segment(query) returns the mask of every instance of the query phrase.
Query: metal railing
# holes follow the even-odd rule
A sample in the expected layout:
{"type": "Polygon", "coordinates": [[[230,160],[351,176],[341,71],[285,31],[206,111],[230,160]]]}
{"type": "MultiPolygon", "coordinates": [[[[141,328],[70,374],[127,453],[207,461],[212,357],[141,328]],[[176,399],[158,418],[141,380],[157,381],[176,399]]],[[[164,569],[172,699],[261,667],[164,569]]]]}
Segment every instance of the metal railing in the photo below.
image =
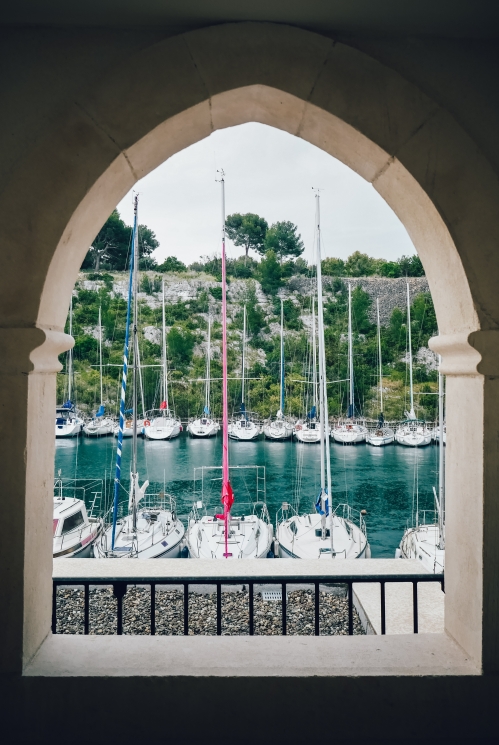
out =
{"type": "Polygon", "coordinates": [[[320,585],[344,585],[347,590],[348,635],[354,635],[354,584],[371,584],[376,583],[380,584],[381,634],[386,635],[386,584],[395,583],[412,583],[413,631],[416,635],[419,631],[418,610],[418,583],[438,582],[444,591],[444,574],[415,573],[399,574],[337,574],[287,576],[267,574],[248,577],[241,576],[177,577],[151,578],[138,576],[97,578],[77,576],[53,579],[52,633],[57,634],[57,588],[65,586],[84,587],[84,611],[83,626],[85,635],[89,635],[90,621],[90,587],[103,586],[112,586],[114,596],[117,601],[117,635],[123,635],[123,600],[129,586],[148,586],[150,590],[150,635],[156,635],[156,587],[161,586],[183,586],[183,635],[189,635],[189,586],[216,586],[216,635],[222,635],[222,586],[248,585],[248,614],[249,636],[255,635],[254,586],[276,585],[281,587],[282,593],[281,618],[281,635],[287,635],[287,586],[292,585],[309,585],[314,587],[314,635],[320,636],[320,585]]]}

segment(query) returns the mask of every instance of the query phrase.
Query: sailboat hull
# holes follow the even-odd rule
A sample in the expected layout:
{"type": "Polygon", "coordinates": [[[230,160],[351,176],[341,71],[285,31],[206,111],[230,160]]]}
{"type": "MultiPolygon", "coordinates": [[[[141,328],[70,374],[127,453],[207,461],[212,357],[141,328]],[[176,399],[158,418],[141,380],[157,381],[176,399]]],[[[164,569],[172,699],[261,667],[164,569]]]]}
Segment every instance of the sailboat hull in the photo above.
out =
{"type": "Polygon", "coordinates": [[[293,435],[293,427],[290,423],[276,421],[263,425],[263,433],[266,439],[276,441],[282,441],[291,439],[293,435]]]}
{"type": "Polygon", "coordinates": [[[267,557],[273,541],[273,531],[271,525],[255,515],[247,515],[243,517],[230,517],[230,528],[228,546],[229,557],[225,557],[224,521],[212,517],[204,516],[197,520],[191,520],[187,533],[187,543],[191,558],[208,559],[263,559],[267,557]]]}
{"type": "Polygon", "coordinates": [[[427,427],[419,425],[406,425],[408,426],[399,427],[395,433],[395,439],[398,444],[410,447],[418,447],[430,445],[432,440],[432,436],[431,432],[427,427]]]}
{"type": "Polygon", "coordinates": [[[417,559],[428,572],[435,573],[439,573],[444,571],[445,559],[445,549],[439,548],[440,537],[438,525],[420,525],[420,526],[406,530],[402,538],[399,548],[396,552],[396,558],[417,559]]]}
{"type": "Polygon", "coordinates": [[[55,426],[55,438],[70,438],[78,436],[81,433],[83,424],[82,420],[77,419],[68,421],[63,424],[57,424],[57,419],[55,426]]]}
{"type": "Polygon", "coordinates": [[[83,427],[83,432],[85,436],[92,437],[98,437],[107,436],[113,433],[114,428],[115,424],[112,420],[106,418],[101,421],[95,420],[86,423],[83,427]]]}
{"type": "Polygon", "coordinates": [[[220,428],[219,424],[213,420],[209,419],[198,419],[190,422],[187,426],[187,431],[190,437],[195,438],[207,438],[216,436],[220,428]]]}
{"type": "Polygon", "coordinates": [[[355,523],[350,520],[335,515],[333,526],[333,541],[331,542],[330,530],[331,522],[328,518],[326,523],[327,532],[323,541],[321,531],[321,516],[317,513],[300,516],[294,516],[285,520],[279,524],[276,535],[279,557],[284,558],[311,559],[332,559],[332,547],[334,547],[334,559],[344,559],[369,558],[370,550],[366,535],[355,523]]]}
{"type": "Polygon", "coordinates": [[[366,436],[366,442],[370,445],[376,447],[380,447],[388,445],[394,443],[395,436],[393,430],[386,428],[387,429],[372,431],[368,432],[366,436]]]}
{"type": "Polygon", "coordinates": [[[147,440],[169,440],[178,437],[181,431],[181,425],[179,421],[175,420],[170,421],[160,419],[158,422],[154,421],[148,426],[144,426],[144,434],[147,440]]]}
{"type": "Polygon", "coordinates": [[[248,421],[243,422],[237,421],[237,422],[228,424],[228,435],[230,439],[240,441],[250,441],[258,439],[261,433],[261,429],[254,422],[248,421]]]}
{"type": "Polygon", "coordinates": [[[160,510],[142,509],[137,516],[137,532],[133,535],[132,528],[132,515],[128,515],[117,523],[114,551],[112,547],[112,526],[109,526],[100,539],[94,543],[94,557],[99,558],[137,558],[141,559],[156,558],[179,558],[185,531],[184,527],[180,520],[174,518],[171,512],[166,510],[160,510]],[[151,513],[157,519],[151,520],[151,513]]]}
{"type": "Polygon", "coordinates": [[[332,436],[335,441],[342,444],[353,445],[365,442],[368,433],[367,428],[361,425],[351,424],[348,424],[342,425],[333,428],[332,436]]]}

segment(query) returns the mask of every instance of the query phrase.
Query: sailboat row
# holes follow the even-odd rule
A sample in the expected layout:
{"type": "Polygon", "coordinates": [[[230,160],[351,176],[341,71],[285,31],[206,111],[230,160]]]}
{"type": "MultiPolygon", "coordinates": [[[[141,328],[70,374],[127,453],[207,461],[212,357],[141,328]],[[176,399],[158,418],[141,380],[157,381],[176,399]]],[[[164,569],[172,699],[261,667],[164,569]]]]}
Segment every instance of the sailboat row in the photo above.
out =
{"type": "MultiPolygon", "coordinates": [[[[406,419],[394,430],[385,423],[383,405],[383,372],[379,300],[376,301],[377,319],[377,340],[379,364],[379,414],[377,426],[369,429],[364,421],[356,416],[353,353],[352,312],[352,287],[348,284],[348,407],[346,417],[335,422],[333,427],[326,421],[323,436],[343,445],[353,445],[365,442],[376,448],[396,442],[407,447],[422,447],[440,439],[440,428],[432,429],[426,422],[417,419],[414,410],[414,396],[409,283],[407,287],[407,315],[410,412],[406,412],[406,419]]],[[[284,354],[284,307],[281,299],[280,349],[280,407],[276,414],[260,424],[258,416],[247,410],[245,400],[247,367],[246,362],[246,305],[243,309],[241,400],[239,408],[228,423],[228,435],[231,440],[250,441],[258,439],[262,432],[267,440],[280,441],[295,439],[300,443],[315,444],[320,442],[320,425],[317,413],[319,384],[317,360],[317,322],[315,310],[315,297],[311,299],[311,369],[307,383],[312,389],[310,410],[305,417],[296,421],[285,415],[284,354]]],[[[55,433],[57,438],[77,436],[81,432],[90,437],[99,437],[113,434],[118,437],[119,427],[106,413],[103,395],[102,329],[101,312],[99,308],[99,356],[100,404],[94,416],[86,423],[71,401],[73,365],[72,350],[68,352],[67,372],[68,382],[68,400],[56,409],[55,433]]],[[[137,420],[138,432],[149,440],[168,440],[178,437],[184,427],[168,402],[168,373],[165,310],[165,289],[163,280],[162,325],[162,370],[161,379],[162,399],[159,408],[145,412],[139,349],[136,353],[142,405],[142,417],[137,420]]],[[[210,405],[211,361],[211,319],[209,319],[206,352],[205,400],[202,416],[188,421],[187,432],[193,438],[207,438],[215,436],[220,429],[220,425],[212,416],[210,405]]],[[[130,409],[126,414],[123,437],[132,437],[134,424],[130,409]]],[[[72,330],[72,302],[69,316],[70,334],[72,330]]],[[[445,424],[442,436],[446,442],[445,424]]]]}

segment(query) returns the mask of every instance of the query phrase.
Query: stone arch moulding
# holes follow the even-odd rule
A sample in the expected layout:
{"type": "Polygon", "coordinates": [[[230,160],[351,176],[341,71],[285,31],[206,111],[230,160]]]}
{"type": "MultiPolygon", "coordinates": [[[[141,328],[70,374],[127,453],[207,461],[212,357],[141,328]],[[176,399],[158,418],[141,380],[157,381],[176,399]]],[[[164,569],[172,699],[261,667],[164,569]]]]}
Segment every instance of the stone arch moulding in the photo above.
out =
{"type": "MultiPolygon", "coordinates": [[[[495,645],[495,604],[490,600],[488,616],[483,611],[484,584],[482,520],[489,484],[497,484],[498,475],[483,455],[484,412],[494,412],[495,389],[489,393],[476,371],[482,349],[487,351],[489,366],[483,375],[497,374],[496,357],[499,307],[496,301],[499,256],[494,241],[499,232],[499,187],[495,173],[474,142],[437,100],[432,100],[394,71],[361,52],[311,32],[273,24],[243,23],[217,26],[176,36],[143,49],[115,68],[103,71],[98,84],[88,84],[57,105],[49,126],[41,129],[19,153],[15,168],[6,180],[0,207],[0,245],[10,246],[6,269],[0,276],[0,311],[6,336],[13,339],[19,329],[37,327],[48,340],[35,342],[20,364],[20,370],[47,373],[57,370],[57,356],[69,342],[62,334],[72,287],[90,241],[114,207],[135,182],[173,154],[219,129],[250,121],[263,122],[301,137],[343,161],[371,183],[403,221],[422,259],[435,300],[441,335],[439,342],[448,372],[458,376],[449,401],[464,403],[475,445],[471,459],[468,440],[449,442],[450,470],[449,491],[454,490],[448,525],[449,572],[446,578],[446,628],[480,665],[483,647],[494,647],[490,668],[499,669],[499,650],[495,645]],[[476,516],[472,528],[458,521],[469,514],[476,516]],[[457,550],[458,536],[466,534],[469,543],[457,550]],[[26,293],[26,276],[30,277],[30,293],[26,293]]],[[[46,527],[24,557],[25,583],[10,624],[22,616],[25,624],[23,654],[29,660],[50,629],[50,489],[53,452],[51,415],[56,387],[33,377],[26,391],[19,389],[19,410],[27,411],[26,458],[20,456],[12,468],[12,501],[25,499],[27,520],[42,506],[46,527]],[[34,442],[45,442],[44,451],[35,454],[34,442]]],[[[487,575],[495,588],[494,561],[487,575]]]]}
{"type": "MultiPolygon", "coordinates": [[[[470,332],[497,326],[493,282],[476,281],[476,259],[487,263],[489,278],[492,249],[483,220],[498,222],[493,206],[499,196],[498,182],[475,145],[443,109],[392,70],[360,52],[316,34],[289,27],[267,24],[241,23],[210,28],[171,38],[137,54],[124,66],[107,72],[96,91],[79,93],[57,130],[42,140],[25,165],[36,183],[37,173],[50,174],[51,191],[39,199],[34,220],[44,256],[46,276],[40,275],[39,306],[31,309],[39,327],[62,329],[75,275],[89,243],[114,206],[137,181],[176,152],[209,135],[213,130],[251,121],[261,122],[295,134],[343,161],[373,185],[404,223],[423,261],[434,297],[441,333],[461,343],[460,358],[470,332]]],[[[478,355],[474,352],[472,362],[475,372],[478,355]]],[[[25,188],[26,181],[21,175],[19,186],[25,188]]]]}

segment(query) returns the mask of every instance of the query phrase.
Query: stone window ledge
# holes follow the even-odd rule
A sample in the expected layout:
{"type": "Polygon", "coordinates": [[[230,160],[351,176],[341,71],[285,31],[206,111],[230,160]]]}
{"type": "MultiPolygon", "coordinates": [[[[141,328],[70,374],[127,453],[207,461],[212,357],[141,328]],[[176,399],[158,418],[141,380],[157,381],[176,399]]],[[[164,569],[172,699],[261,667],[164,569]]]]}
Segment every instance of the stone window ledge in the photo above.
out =
{"type": "Polygon", "coordinates": [[[365,636],[359,637],[236,637],[84,636],[56,635],[47,638],[33,659],[24,669],[24,676],[34,678],[136,677],[140,678],[215,677],[225,678],[278,677],[284,678],[392,676],[477,676],[481,673],[460,647],[446,634],[426,634],[420,635],[365,636]]]}

